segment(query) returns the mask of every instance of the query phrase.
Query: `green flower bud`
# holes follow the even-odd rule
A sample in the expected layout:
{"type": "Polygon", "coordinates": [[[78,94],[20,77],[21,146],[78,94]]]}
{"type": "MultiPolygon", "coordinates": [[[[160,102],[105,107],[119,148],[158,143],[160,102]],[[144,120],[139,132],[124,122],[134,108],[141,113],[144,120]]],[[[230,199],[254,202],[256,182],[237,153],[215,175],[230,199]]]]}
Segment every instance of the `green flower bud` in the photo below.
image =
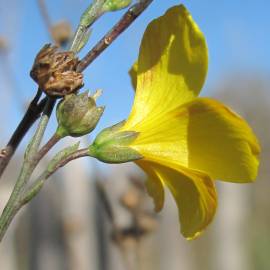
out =
{"type": "Polygon", "coordinates": [[[72,94],[67,96],[58,104],[56,113],[58,122],[57,134],[62,137],[67,136],[77,137],[82,136],[91,132],[96,126],[98,122],[104,111],[104,107],[96,107],[96,100],[100,93],[101,92],[97,92],[92,96],[88,96],[88,91],[87,91],[79,95],[72,94]]]}
{"type": "Polygon", "coordinates": [[[131,147],[130,145],[137,137],[140,133],[133,131],[118,131],[124,125],[125,121],[123,121],[111,127],[105,129],[98,134],[92,145],[89,146],[89,155],[94,157],[106,163],[123,163],[136,160],[143,158],[141,154],[131,147]]]}
{"type": "Polygon", "coordinates": [[[131,4],[132,0],[109,0],[105,1],[105,2],[103,6],[103,10],[104,12],[107,11],[115,11],[126,8],[127,7],[131,4]]]}

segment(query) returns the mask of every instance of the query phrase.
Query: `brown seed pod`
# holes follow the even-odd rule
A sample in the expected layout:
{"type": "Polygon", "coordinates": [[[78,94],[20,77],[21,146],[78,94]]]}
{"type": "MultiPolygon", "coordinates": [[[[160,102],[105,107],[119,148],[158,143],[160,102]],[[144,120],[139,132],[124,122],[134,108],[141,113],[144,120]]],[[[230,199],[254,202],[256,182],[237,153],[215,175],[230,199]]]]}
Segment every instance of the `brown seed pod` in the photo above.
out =
{"type": "Polygon", "coordinates": [[[79,62],[78,58],[77,58],[73,52],[58,52],[56,46],[51,46],[50,44],[46,44],[40,51],[37,55],[30,73],[30,75],[32,78],[47,95],[55,97],[62,97],[68,94],[73,93],[80,89],[83,85],[83,77],[82,73],[76,72],[76,68],[79,62]]]}
{"type": "Polygon", "coordinates": [[[78,90],[83,86],[83,76],[81,73],[77,73],[74,71],[66,71],[61,73],[59,72],[54,72],[47,82],[44,85],[44,91],[45,91],[47,95],[54,96],[59,96],[59,97],[76,92],[78,90]]]}

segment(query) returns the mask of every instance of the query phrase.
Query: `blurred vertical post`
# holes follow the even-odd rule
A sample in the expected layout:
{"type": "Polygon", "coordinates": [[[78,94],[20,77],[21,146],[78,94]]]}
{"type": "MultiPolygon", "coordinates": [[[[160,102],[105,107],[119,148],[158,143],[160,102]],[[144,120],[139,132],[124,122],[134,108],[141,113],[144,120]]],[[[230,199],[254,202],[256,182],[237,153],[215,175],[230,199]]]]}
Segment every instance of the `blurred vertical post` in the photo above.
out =
{"type": "Polygon", "coordinates": [[[242,269],[251,270],[248,255],[248,249],[246,245],[245,238],[247,230],[245,230],[248,222],[248,213],[247,208],[249,197],[248,189],[235,184],[224,183],[226,184],[221,185],[219,189],[220,200],[218,217],[215,222],[217,227],[216,232],[215,243],[214,243],[216,255],[211,259],[214,260],[214,265],[213,269],[226,270],[237,270],[242,269]]]}
{"type": "MultiPolygon", "coordinates": [[[[220,183],[219,193],[220,197],[219,209],[217,215],[215,237],[215,241],[213,244],[215,247],[215,255],[212,260],[214,261],[213,269],[227,270],[228,269],[233,270],[246,269],[244,270],[259,269],[253,266],[257,264],[251,256],[252,249],[256,249],[256,242],[254,242],[254,230],[259,229],[254,227],[256,216],[252,215],[252,207],[258,203],[260,198],[251,195],[260,189],[262,177],[259,175],[255,183],[242,185],[226,183],[220,183]]],[[[259,138],[263,153],[266,151],[263,146],[265,135],[263,134],[268,134],[266,130],[268,127],[263,124],[263,120],[267,114],[265,109],[269,107],[269,99],[263,86],[263,81],[258,80],[254,75],[244,74],[231,75],[226,81],[220,83],[217,94],[218,99],[223,101],[245,118],[254,130],[256,134],[259,138]]],[[[262,157],[262,163],[259,171],[261,172],[264,162],[262,157]]],[[[263,197],[263,193],[259,196],[263,197]]],[[[262,223],[259,220],[258,224],[262,223]]]]}
{"type": "MultiPolygon", "coordinates": [[[[62,181],[63,187],[63,203],[62,216],[64,224],[65,236],[65,240],[67,244],[70,270],[75,270],[79,269],[81,270],[98,269],[98,256],[96,246],[95,218],[94,213],[95,205],[94,198],[95,200],[94,191],[94,182],[91,176],[94,176],[93,167],[92,167],[89,159],[85,160],[86,161],[80,160],[72,163],[67,166],[63,172],[64,181],[62,181]]],[[[70,143],[72,143],[72,139],[70,139],[70,143]]]]}

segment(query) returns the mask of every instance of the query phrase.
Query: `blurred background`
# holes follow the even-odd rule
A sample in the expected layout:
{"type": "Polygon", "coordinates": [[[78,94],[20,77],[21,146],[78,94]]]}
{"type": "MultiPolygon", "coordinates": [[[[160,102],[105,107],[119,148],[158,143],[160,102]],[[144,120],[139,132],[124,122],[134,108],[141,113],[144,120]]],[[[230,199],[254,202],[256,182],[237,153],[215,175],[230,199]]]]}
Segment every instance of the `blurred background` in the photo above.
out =
{"type": "MultiPolygon", "coordinates": [[[[269,14],[270,2],[266,0],[251,1],[237,0],[217,1],[211,0],[199,1],[183,1],[206,36],[209,49],[209,73],[202,95],[215,97],[239,112],[252,126],[260,140],[262,149],[260,172],[256,183],[243,185],[218,182],[219,205],[216,217],[203,235],[195,241],[186,241],[179,233],[177,209],[169,193],[167,193],[165,206],[161,213],[155,215],[151,199],[146,195],[143,184],[145,176],[133,165],[104,165],[87,159],[73,162],[52,177],[42,191],[15,219],[0,246],[0,269],[11,270],[64,270],[83,269],[112,270],[168,270],[270,270],[270,213],[269,209],[270,171],[269,161],[270,147],[269,135],[270,101],[269,93],[270,57],[269,51],[270,37],[269,33],[270,23],[269,14]]],[[[4,147],[21,118],[37,87],[28,75],[35,55],[44,44],[52,41],[48,25],[56,31],[57,37],[64,40],[74,32],[81,14],[91,0],[0,0],[0,148],[4,147]]],[[[85,71],[85,87],[91,91],[101,88],[104,92],[97,104],[106,106],[105,113],[92,137],[103,128],[125,119],[129,113],[134,95],[127,72],[137,57],[141,38],[145,28],[152,19],[161,15],[171,6],[179,4],[180,0],[155,0],[142,16],[85,71]]],[[[0,209],[2,210],[9,196],[22,161],[23,151],[30,136],[27,135],[0,182],[0,209]]],[[[123,12],[104,15],[94,26],[90,41],[80,55],[84,55],[110,28],[121,16],[123,12]]],[[[66,139],[52,150],[42,163],[46,165],[49,157],[58,150],[71,143],[72,139],[66,139]]],[[[56,127],[54,114],[44,140],[49,138],[56,127]]]]}

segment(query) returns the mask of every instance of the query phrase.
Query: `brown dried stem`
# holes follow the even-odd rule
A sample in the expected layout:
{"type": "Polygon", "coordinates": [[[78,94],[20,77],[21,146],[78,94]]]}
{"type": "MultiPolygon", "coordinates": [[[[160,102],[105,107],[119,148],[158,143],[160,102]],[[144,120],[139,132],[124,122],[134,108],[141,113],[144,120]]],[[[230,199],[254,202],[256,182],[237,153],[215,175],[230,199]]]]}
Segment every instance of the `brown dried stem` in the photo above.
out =
{"type": "Polygon", "coordinates": [[[23,118],[14,132],[6,146],[6,147],[1,150],[0,155],[0,177],[1,177],[10,160],[15,152],[20,143],[26,134],[33,124],[40,116],[40,115],[44,108],[48,98],[44,98],[38,103],[42,92],[39,88],[36,95],[30,104],[23,118]]]}

